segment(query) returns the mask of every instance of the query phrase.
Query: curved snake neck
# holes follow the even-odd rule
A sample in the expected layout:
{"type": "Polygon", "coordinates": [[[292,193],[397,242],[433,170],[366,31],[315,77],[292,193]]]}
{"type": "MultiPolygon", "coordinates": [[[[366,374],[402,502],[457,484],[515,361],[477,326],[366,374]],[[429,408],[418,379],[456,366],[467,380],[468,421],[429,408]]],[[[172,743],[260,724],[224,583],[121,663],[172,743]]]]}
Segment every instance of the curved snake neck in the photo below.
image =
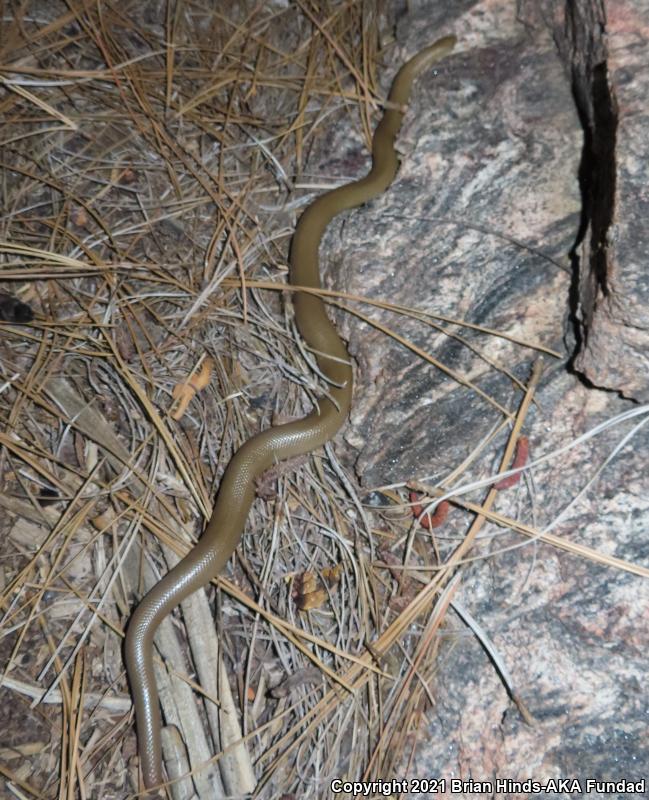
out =
{"type": "MultiPolygon", "coordinates": [[[[332,438],[345,420],[351,407],[352,371],[347,350],[328,317],[321,297],[297,291],[293,297],[297,327],[306,344],[315,353],[318,367],[330,383],[327,397],[318,400],[318,408],[303,419],[264,431],[247,441],[233,456],[224,473],[211,517],[198,543],[142,600],[133,614],[126,633],[125,656],[128,676],[135,705],[138,744],[144,786],[149,789],[163,783],[160,710],[153,669],[153,639],[159,624],[182,600],[218,575],[238,545],[255,492],[254,480],[277,461],[310,452],[332,438]]],[[[388,106],[372,138],[372,168],[366,177],[321,195],[301,214],[290,249],[290,283],[320,289],[318,250],[324,230],[336,214],[367,202],[386,190],[393,180],[399,164],[394,146],[414,78],[425,68],[450,52],[456,40],[450,35],[423,49],[401,67],[392,84],[388,106]]]]}

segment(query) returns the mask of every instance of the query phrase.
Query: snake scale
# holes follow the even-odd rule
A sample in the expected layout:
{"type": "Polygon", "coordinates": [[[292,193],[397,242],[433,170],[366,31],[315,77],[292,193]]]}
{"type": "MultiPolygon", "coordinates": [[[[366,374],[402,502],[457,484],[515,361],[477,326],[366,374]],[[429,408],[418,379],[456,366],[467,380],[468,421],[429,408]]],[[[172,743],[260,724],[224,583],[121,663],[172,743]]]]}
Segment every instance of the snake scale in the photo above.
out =
{"type": "MultiPolygon", "coordinates": [[[[125,644],[126,666],[135,708],[139,755],[144,786],[149,789],[164,783],[161,749],[161,718],[153,668],[153,642],[158,625],[179,603],[219,574],[238,545],[255,493],[255,479],[278,461],[310,452],[331,439],[344,422],[350,410],[352,394],[352,369],[346,348],[328,317],[322,299],[314,294],[296,291],[293,296],[296,323],[303,340],[315,355],[318,367],[329,383],[327,396],[319,399],[316,409],[303,419],[263,431],[244,443],[231,459],[223,475],[210,520],[196,546],[147,593],[135,610],[128,626],[125,644]]],[[[413,81],[420,72],[452,50],[456,38],[448,36],[421,50],[401,67],[393,81],[384,113],[375,131],[372,142],[372,168],[365,177],[330,191],[317,198],[300,216],[290,247],[289,272],[291,285],[320,289],[318,250],[325,228],[337,214],[365,203],[384,192],[394,179],[399,163],[394,145],[401,124],[413,81]]]]}

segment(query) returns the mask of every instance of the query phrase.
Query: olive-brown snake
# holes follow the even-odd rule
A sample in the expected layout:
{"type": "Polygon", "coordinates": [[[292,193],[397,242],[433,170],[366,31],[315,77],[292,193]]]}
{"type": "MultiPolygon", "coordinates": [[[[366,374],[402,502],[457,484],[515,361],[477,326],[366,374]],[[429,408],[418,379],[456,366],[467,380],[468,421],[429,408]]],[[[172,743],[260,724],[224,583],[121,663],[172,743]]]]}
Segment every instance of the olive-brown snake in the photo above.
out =
{"type": "MultiPolygon", "coordinates": [[[[153,640],[159,623],[183,600],[219,574],[238,545],[255,493],[255,479],[279,460],[310,452],[331,439],[343,423],[350,409],[352,392],[352,371],[347,350],[326,313],[322,299],[315,294],[296,292],[293,297],[296,323],[303,340],[315,355],[318,367],[329,382],[326,397],[320,398],[316,409],[303,419],[263,431],[246,442],[233,456],[224,473],[211,517],[198,543],[142,600],[133,614],[128,627],[125,645],[127,671],[135,706],[138,743],[144,787],[149,788],[164,783],[160,741],[161,719],[153,669],[153,640]]],[[[301,215],[292,240],[290,255],[290,282],[294,285],[320,289],[318,250],[324,230],[335,215],[369,201],[385,191],[394,179],[399,163],[394,146],[414,78],[425,68],[451,51],[456,39],[451,36],[441,39],[418,53],[401,67],[392,84],[386,109],[372,139],[372,168],[364,178],[328,192],[316,199],[301,215]]]]}

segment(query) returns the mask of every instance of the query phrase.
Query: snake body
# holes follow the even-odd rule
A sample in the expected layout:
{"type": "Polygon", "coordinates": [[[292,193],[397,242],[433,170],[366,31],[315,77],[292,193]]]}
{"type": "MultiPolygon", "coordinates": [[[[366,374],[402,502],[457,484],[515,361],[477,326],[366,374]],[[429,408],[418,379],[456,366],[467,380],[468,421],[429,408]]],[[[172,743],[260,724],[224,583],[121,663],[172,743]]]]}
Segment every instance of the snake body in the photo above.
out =
{"type": "MultiPolygon", "coordinates": [[[[139,753],[144,787],[150,788],[163,783],[161,748],[161,718],[153,668],[153,640],[159,624],[179,603],[219,574],[238,545],[255,493],[255,479],[279,460],[310,452],[331,439],[346,419],[351,406],[352,376],[349,354],[326,313],[323,301],[318,295],[297,291],[293,296],[296,323],[303,340],[315,355],[319,369],[329,382],[327,396],[318,400],[317,408],[303,419],[264,431],[245,442],[232,458],[224,473],[209,522],[196,546],[160,581],[147,593],[135,610],[128,626],[125,644],[126,666],[135,708],[139,753]]],[[[451,51],[456,39],[450,35],[423,49],[401,67],[393,81],[385,111],[372,139],[372,167],[368,174],[361,179],[330,191],[316,199],[301,215],[292,240],[290,252],[290,281],[292,285],[320,289],[318,250],[323,233],[335,215],[371,200],[386,190],[393,180],[399,164],[394,146],[414,78],[425,68],[451,51]]]]}

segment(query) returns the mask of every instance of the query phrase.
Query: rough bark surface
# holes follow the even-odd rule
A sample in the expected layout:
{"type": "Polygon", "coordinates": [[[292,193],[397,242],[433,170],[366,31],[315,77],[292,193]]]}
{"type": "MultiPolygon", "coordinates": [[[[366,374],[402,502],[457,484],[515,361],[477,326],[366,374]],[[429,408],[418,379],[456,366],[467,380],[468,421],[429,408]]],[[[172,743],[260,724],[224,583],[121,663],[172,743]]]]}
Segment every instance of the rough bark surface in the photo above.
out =
{"type": "Polygon", "coordinates": [[[649,198],[644,174],[647,157],[646,129],[647,125],[646,97],[649,91],[649,77],[646,71],[646,54],[649,35],[649,3],[644,0],[613,2],[606,0],[581,0],[559,5],[555,33],[566,62],[571,65],[574,90],[585,133],[581,178],[584,201],[582,230],[579,237],[576,309],[580,341],[574,365],[593,385],[621,392],[624,396],[646,402],[649,398],[649,285],[646,261],[649,250],[649,235],[644,224],[649,198]]]}

